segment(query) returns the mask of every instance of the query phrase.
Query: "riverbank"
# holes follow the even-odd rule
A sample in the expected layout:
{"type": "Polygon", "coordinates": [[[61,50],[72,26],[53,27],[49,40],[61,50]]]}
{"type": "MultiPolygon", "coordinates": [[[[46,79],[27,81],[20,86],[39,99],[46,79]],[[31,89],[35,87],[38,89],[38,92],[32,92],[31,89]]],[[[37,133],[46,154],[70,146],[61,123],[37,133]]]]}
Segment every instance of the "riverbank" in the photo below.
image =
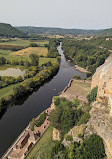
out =
{"type": "Polygon", "coordinates": [[[90,73],[90,72],[86,70],[86,69],[79,66],[75,64],[74,60],[70,57],[66,55],[65,55],[67,58],[69,63],[71,60],[74,64],[75,69],[78,71],[85,73],[90,73]]]}
{"type": "MultiPolygon", "coordinates": [[[[67,85],[70,80],[73,76],[75,74],[79,76],[84,79],[86,77],[85,73],[83,73],[79,72],[74,69],[74,63],[72,62],[67,62],[67,61],[64,55],[60,45],[58,48],[59,53],[61,56],[61,58],[59,70],[57,74],[50,80],[45,83],[40,87],[36,87],[40,89],[34,89],[34,91],[26,98],[21,101],[21,103],[17,103],[12,107],[10,107],[5,111],[0,120],[0,155],[2,156],[8,148],[16,139],[19,135],[29,123],[30,121],[46,109],[50,106],[53,96],[58,96],[59,92],[63,92],[62,91],[67,85]],[[9,131],[8,132],[8,133],[5,132],[9,131]]],[[[43,76],[45,74],[44,72],[43,76]]]]}
{"type": "Polygon", "coordinates": [[[87,73],[91,73],[90,72],[83,68],[77,65],[75,65],[75,69],[81,72],[87,73]]]}

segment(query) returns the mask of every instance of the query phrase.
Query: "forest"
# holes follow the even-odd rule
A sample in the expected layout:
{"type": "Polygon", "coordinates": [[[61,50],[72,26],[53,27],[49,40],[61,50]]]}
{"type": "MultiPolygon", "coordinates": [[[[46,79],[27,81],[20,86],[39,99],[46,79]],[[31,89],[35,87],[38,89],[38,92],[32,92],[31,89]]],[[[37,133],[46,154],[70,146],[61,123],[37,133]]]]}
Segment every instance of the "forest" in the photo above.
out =
{"type": "Polygon", "coordinates": [[[104,63],[106,58],[110,55],[110,52],[112,48],[112,41],[106,41],[106,38],[102,37],[96,37],[89,40],[81,39],[81,40],[66,38],[63,41],[63,46],[64,54],[68,57],[72,59],[75,63],[81,67],[85,68],[90,72],[93,74],[96,70],[96,68],[103,64],[104,63]]]}

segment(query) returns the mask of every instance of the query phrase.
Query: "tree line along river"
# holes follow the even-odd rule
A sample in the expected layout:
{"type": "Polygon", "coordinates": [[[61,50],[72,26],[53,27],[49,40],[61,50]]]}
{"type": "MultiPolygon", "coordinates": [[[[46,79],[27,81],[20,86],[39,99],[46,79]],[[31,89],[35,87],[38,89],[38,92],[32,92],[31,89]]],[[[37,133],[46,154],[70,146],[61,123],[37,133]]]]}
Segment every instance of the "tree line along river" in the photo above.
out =
{"type": "Polygon", "coordinates": [[[86,74],[75,70],[74,63],[72,62],[68,62],[65,57],[61,48],[61,42],[59,47],[58,45],[58,51],[61,56],[61,59],[59,71],[50,81],[46,83],[37,90],[36,90],[29,96],[18,104],[8,108],[7,110],[1,118],[0,121],[0,158],[10,146],[13,143],[23,130],[29,123],[32,119],[33,118],[37,117],[40,113],[50,106],[52,99],[52,97],[58,95],[68,84],[68,83],[74,74],[81,76],[81,78],[85,78],[86,76],[86,74]]]}

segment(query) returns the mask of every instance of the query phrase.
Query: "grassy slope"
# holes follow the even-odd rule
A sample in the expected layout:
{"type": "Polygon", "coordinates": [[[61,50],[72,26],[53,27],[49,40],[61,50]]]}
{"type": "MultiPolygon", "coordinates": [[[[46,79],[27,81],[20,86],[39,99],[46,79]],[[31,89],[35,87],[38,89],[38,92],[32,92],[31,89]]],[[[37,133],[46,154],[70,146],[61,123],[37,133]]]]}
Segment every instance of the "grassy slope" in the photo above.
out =
{"type": "Polygon", "coordinates": [[[4,36],[2,35],[7,36],[12,36],[10,37],[15,36],[13,37],[18,36],[24,35],[24,33],[17,29],[11,26],[10,24],[0,23],[0,35],[4,36]]]}
{"type": "Polygon", "coordinates": [[[27,159],[35,159],[33,158],[37,159],[41,159],[39,158],[43,159],[47,159],[47,152],[49,151],[50,145],[52,142],[52,136],[53,128],[50,126],[42,137],[37,143],[33,149],[26,158],[27,159]]]}

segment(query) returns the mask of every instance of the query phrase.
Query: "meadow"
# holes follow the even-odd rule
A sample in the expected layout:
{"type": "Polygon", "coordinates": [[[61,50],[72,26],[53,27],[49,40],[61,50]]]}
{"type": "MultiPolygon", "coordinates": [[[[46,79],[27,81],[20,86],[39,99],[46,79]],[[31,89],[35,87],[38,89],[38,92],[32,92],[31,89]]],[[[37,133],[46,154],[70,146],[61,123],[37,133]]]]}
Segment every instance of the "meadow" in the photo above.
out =
{"type": "Polygon", "coordinates": [[[46,40],[27,40],[21,39],[17,38],[19,39],[12,39],[9,41],[4,42],[0,42],[0,45],[9,45],[22,46],[26,47],[27,46],[31,44],[31,43],[35,43],[39,45],[40,46],[45,46],[43,45],[50,43],[46,40]]]}
{"type": "Polygon", "coordinates": [[[48,52],[48,49],[44,47],[30,47],[23,49],[12,53],[11,55],[19,56],[26,57],[33,53],[33,54],[37,54],[38,56],[42,55],[43,56],[47,56],[48,52]]]}
{"type": "MultiPolygon", "coordinates": [[[[47,54],[48,54],[48,50],[44,45],[49,43],[48,41],[44,40],[43,41],[37,40],[27,40],[19,39],[15,39],[13,40],[4,42],[0,42],[0,46],[13,46],[17,47],[19,46],[28,47],[23,49],[22,49],[18,51],[14,51],[2,49],[0,49],[0,57],[3,57],[9,60],[13,60],[17,61],[24,60],[25,62],[26,58],[28,60],[30,60],[29,55],[31,54],[35,54],[39,56],[44,56],[39,58],[39,66],[40,66],[44,63],[49,62],[47,61],[56,62],[56,59],[52,58],[46,58],[47,54]],[[36,43],[40,46],[38,47],[29,47],[27,46],[34,42],[36,43]]],[[[0,66],[0,69],[6,69],[4,68],[9,67],[9,65],[3,65],[5,66],[0,66]]],[[[14,67],[18,68],[17,67],[21,68],[21,66],[17,65],[19,66],[14,66],[14,67]]]]}

